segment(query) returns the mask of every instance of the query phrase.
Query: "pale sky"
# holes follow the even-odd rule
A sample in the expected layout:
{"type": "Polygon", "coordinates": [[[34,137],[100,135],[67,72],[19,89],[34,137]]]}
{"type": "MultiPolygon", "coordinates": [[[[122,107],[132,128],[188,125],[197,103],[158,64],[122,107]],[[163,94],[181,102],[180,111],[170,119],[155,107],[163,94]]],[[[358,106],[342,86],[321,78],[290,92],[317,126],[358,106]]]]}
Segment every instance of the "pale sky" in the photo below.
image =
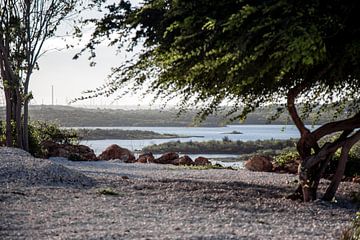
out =
{"type": "MultiPolygon", "coordinates": [[[[54,104],[66,105],[68,101],[81,96],[81,92],[85,90],[93,89],[102,85],[106,79],[107,75],[111,73],[111,67],[118,66],[133,54],[127,53],[116,54],[116,50],[108,47],[104,44],[97,47],[97,57],[95,60],[97,63],[95,67],[90,67],[86,54],[75,61],[71,58],[79,51],[81,46],[71,49],[64,49],[66,43],[75,43],[71,38],[67,38],[66,42],[62,39],[58,38],[48,39],[43,49],[63,49],[60,51],[52,50],[48,52],[40,58],[39,63],[40,70],[33,73],[29,88],[33,92],[34,98],[30,104],[51,104],[52,100],[51,95],[51,88],[54,87],[54,104]]],[[[113,98],[99,98],[83,101],[75,104],[84,105],[107,105],[112,103],[116,105],[142,105],[148,106],[151,98],[142,99],[144,98],[129,95],[120,101],[113,103],[113,98]]],[[[87,36],[80,44],[85,44],[88,38],[87,36]]],[[[90,31],[84,35],[89,36],[90,31]]]]}

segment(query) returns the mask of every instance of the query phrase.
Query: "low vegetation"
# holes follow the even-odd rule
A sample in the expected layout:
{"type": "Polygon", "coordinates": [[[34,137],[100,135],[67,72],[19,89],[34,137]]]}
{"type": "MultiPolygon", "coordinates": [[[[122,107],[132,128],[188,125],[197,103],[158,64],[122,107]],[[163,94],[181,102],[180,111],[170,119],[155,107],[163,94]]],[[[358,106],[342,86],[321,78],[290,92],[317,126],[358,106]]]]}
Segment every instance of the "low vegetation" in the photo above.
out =
{"type": "Polygon", "coordinates": [[[111,129],[103,129],[98,128],[94,129],[78,129],[76,130],[79,136],[84,140],[91,140],[114,139],[122,139],[126,140],[143,139],[162,139],[175,138],[179,138],[179,136],[174,134],[162,134],[151,131],[133,130],[111,129]]]}
{"type": "Polygon", "coordinates": [[[288,163],[295,161],[295,160],[301,158],[296,150],[286,150],[288,151],[284,151],[274,157],[274,161],[278,166],[282,167],[286,165],[288,163]]]}
{"type": "Polygon", "coordinates": [[[208,164],[210,165],[196,166],[197,165],[189,166],[184,166],[183,168],[190,170],[202,170],[219,169],[233,170],[237,170],[237,169],[230,166],[226,167],[219,164],[208,164]]]}
{"type": "MultiPolygon", "coordinates": [[[[79,144],[79,136],[75,130],[69,129],[64,129],[60,128],[58,124],[39,121],[33,121],[29,123],[29,151],[33,156],[38,157],[42,157],[46,155],[42,145],[43,141],[50,141],[61,144],[79,144]]],[[[0,121],[0,146],[5,146],[5,122],[0,121]]],[[[17,134],[14,131],[13,134],[17,134]]]]}
{"type": "Polygon", "coordinates": [[[341,238],[341,240],[360,240],[360,212],[357,212],[356,216],[352,223],[352,226],[350,227],[345,231],[344,232],[341,238]]]}
{"type": "Polygon", "coordinates": [[[105,189],[100,189],[96,192],[101,195],[115,196],[119,196],[120,194],[113,189],[111,188],[103,188],[105,189]]]}
{"type": "Polygon", "coordinates": [[[215,140],[203,142],[181,142],[179,141],[153,145],[143,148],[144,153],[145,152],[162,153],[171,151],[176,152],[191,154],[251,154],[255,153],[267,155],[274,155],[279,154],[281,150],[288,149],[295,149],[296,139],[282,140],[271,139],[269,140],[243,141],[232,141],[226,137],[222,141],[215,141],[215,140]]]}
{"type": "MultiPolygon", "coordinates": [[[[37,120],[51,122],[56,122],[63,127],[87,127],[144,126],[189,126],[193,124],[193,120],[196,115],[196,111],[189,110],[178,117],[178,109],[155,110],[142,109],[136,110],[110,109],[92,108],[85,108],[66,106],[31,105],[29,108],[29,115],[32,120],[37,120]]],[[[277,106],[260,109],[249,115],[243,124],[265,124],[269,123],[269,119],[276,113],[277,106]]],[[[200,126],[220,126],[229,123],[225,121],[225,114],[220,114],[217,116],[209,116],[200,126]]],[[[271,121],[271,124],[290,124],[285,114],[278,119],[271,121]]],[[[328,121],[332,118],[330,109],[328,114],[319,119],[319,123],[328,121]]],[[[308,124],[314,124],[315,116],[311,115],[306,122],[308,124]]],[[[5,108],[0,106],[0,121],[5,115],[5,108]]],[[[233,122],[234,125],[239,122],[233,122]]]]}

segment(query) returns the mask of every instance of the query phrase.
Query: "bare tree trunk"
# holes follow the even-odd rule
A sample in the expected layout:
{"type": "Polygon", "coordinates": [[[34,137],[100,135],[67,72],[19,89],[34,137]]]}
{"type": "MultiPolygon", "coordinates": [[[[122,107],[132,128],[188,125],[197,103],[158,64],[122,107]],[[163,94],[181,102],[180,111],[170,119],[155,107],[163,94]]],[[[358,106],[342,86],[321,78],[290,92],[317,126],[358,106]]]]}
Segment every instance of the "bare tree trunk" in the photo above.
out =
{"type": "Polygon", "coordinates": [[[324,193],[323,199],[327,201],[331,201],[334,197],[336,192],[344,173],[348,156],[349,150],[351,150],[346,147],[343,147],[341,151],[341,154],[336,171],[329,186],[328,187],[325,194],[324,193]]]}
{"type": "Polygon", "coordinates": [[[15,108],[16,110],[15,114],[16,124],[16,137],[17,147],[23,149],[22,136],[22,118],[21,120],[22,112],[22,104],[20,91],[17,88],[16,93],[16,104],[15,108]]]}
{"type": "Polygon", "coordinates": [[[358,130],[358,131],[346,140],[342,148],[340,157],[336,171],[329,186],[328,187],[323,197],[324,200],[331,201],[334,197],[337,190],[340,184],[342,178],[344,174],[348,157],[349,152],[353,145],[360,140],[360,130],[358,130]]]}
{"type": "Polygon", "coordinates": [[[29,101],[26,99],[24,103],[23,123],[23,146],[24,150],[29,151],[29,139],[28,122],[28,107],[29,101]]]}
{"type": "Polygon", "coordinates": [[[11,95],[8,89],[4,86],[4,89],[6,101],[6,145],[7,147],[11,147],[13,146],[12,131],[12,110],[11,95]]]}

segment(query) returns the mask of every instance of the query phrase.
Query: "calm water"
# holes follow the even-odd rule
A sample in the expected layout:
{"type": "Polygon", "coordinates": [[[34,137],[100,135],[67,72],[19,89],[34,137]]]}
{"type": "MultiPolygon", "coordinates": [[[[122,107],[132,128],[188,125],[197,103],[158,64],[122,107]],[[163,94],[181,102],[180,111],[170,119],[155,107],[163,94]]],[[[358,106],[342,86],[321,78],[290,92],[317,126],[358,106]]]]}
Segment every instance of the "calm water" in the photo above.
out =
{"type": "MultiPolygon", "coordinates": [[[[182,141],[180,142],[197,141],[222,140],[225,136],[232,140],[240,140],[244,141],[255,140],[278,139],[284,139],[297,138],[299,137],[299,133],[295,126],[290,125],[286,126],[282,125],[229,125],[224,127],[214,127],[210,128],[204,127],[108,127],[110,128],[102,127],[104,129],[142,130],[146,130],[164,134],[164,133],[175,134],[182,136],[194,136],[187,138],[157,139],[131,140],[117,140],[113,139],[109,140],[95,140],[83,141],[80,143],[90,146],[98,154],[102,152],[106,147],[112,144],[118,144],[119,146],[127,148],[133,151],[136,150],[140,150],[144,147],[154,144],[158,144],[173,141],[182,141]],[[233,131],[241,132],[243,134],[229,134],[233,131]]],[[[214,155],[215,154],[209,155],[202,154],[202,156],[206,156],[210,158],[235,157],[238,155],[226,155],[222,154],[214,155]]]]}

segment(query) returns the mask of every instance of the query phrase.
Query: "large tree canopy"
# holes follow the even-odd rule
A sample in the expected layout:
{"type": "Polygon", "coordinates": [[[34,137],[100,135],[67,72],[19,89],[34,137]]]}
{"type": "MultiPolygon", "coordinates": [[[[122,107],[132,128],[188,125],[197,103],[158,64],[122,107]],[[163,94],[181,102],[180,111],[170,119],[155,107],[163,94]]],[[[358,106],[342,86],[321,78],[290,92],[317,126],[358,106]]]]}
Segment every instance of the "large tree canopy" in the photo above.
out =
{"type": "Polygon", "coordinates": [[[321,176],[335,151],[341,149],[342,153],[337,172],[324,197],[329,200],[334,196],[343,172],[349,150],[360,138],[360,132],[356,129],[360,127],[360,14],[360,5],[359,1],[321,0],[306,0],[302,1],[276,0],[261,1],[257,0],[192,1],[188,0],[146,0],[140,6],[134,7],[127,0],[107,6],[108,12],[101,21],[89,20],[96,23],[96,29],[86,49],[94,51],[96,45],[106,38],[111,38],[111,43],[132,50],[135,45],[144,45],[143,51],[135,58],[118,67],[113,69],[112,80],[107,84],[94,91],[88,91],[90,97],[105,94],[112,94],[124,85],[129,85],[136,89],[150,83],[150,92],[171,98],[175,95],[181,95],[183,106],[201,103],[203,117],[217,110],[223,101],[234,104],[230,114],[242,110],[235,118],[242,118],[257,107],[271,103],[287,102],[284,106],[288,110],[293,121],[301,133],[298,150],[302,158],[300,173],[301,183],[297,192],[305,201],[315,199],[317,187],[321,176]],[[315,110],[321,112],[323,106],[333,106],[350,118],[326,124],[313,132],[305,127],[296,107],[301,102],[305,114],[315,110]],[[319,146],[318,141],[325,136],[340,131],[340,136],[336,141],[319,146]]]}

